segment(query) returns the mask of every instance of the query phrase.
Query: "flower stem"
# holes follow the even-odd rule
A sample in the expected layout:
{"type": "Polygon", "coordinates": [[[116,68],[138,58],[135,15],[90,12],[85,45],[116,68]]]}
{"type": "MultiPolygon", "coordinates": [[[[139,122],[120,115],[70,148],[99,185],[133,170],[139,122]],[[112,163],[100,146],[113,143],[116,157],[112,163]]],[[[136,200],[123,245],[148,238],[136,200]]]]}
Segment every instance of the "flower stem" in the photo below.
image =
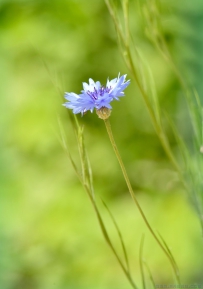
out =
{"type": "Polygon", "coordinates": [[[104,121],[107,131],[109,138],[117,158],[119,163],[130,194],[138,209],[147,227],[156,241],[163,251],[168,258],[173,268],[178,284],[180,284],[180,280],[179,271],[174,261],[155,233],[148,221],[136,197],[132,188],[131,183],[129,179],[128,175],[123,162],[116,144],[114,139],[110,123],[109,119],[105,119],[104,121]]]}

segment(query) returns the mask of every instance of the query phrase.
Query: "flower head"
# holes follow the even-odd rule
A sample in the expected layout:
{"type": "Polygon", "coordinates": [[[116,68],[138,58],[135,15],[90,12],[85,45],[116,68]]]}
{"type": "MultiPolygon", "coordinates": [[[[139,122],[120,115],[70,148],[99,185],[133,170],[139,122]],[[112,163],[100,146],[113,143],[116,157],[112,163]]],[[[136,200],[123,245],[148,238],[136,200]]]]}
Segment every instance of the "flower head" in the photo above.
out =
{"type": "Polygon", "coordinates": [[[130,84],[130,80],[125,81],[126,75],[121,76],[117,75],[119,76],[111,81],[107,80],[106,87],[102,86],[99,81],[94,82],[90,77],[89,84],[83,82],[83,89],[80,94],[76,94],[72,92],[70,93],[66,92],[64,98],[69,101],[63,104],[66,108],[72,109],[74,114],[81,113],[82,115],[89,110],[93,113],[94,107],[98,111],[101,109],[106,108],[110,110],[112,108],[110,104],[114,99],[119,100],[119,97],[125,96],[123,90],[130,84]]]}

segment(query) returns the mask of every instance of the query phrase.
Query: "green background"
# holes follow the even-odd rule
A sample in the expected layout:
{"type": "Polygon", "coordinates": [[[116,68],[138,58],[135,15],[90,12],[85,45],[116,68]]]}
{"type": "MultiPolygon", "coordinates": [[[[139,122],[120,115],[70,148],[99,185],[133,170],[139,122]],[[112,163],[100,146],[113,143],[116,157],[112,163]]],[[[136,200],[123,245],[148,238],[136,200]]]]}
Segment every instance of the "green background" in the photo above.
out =
{"type": "MultiPolygon", "coordinates": [[[[79,163],[76,138],[65,109],[62,105],[64,91],[79,93],[82,88],[82,82],[87,82],[90,77],[105,84],[107,77],[111,79],[117,77],[118,73],[128,74],[127,79],[132,78],[125,65],[118,47],[115,27],[103,0],[42,0],[0,1],[0,131],[1,135],[0,168],[0,288],[5,289],[87,289],[98,289],[131,288],[114,257],[103,239],[93,210],[86,194],[75,175],[70,162],[60,143],[60,121],[66,133],[68,147],[75,161],[79,163]]],[[[112,104],[113,108],[111,118],[113,132],[131,180],[136,195],[152,226],[160,232],[173,252],[180,269],[183,284],[197,283],[203,284],[202,240],[198,218],[161,146],[155,133],[143,101],[133,79],[126,91],[126,97],[112,104]]],[[[109,217],[102,205],[100,198],[105,200],[118,223],[125,241],[135,282],[140,285],[139,247],[142,234],[145,233],[144,257],[151,270],[157,284],[175,283],[168,261],[148,232],[136,208],[131,200],[102,121],[94,114],[88,113],[84,117],[78,116],[79,122],[84,125],[86,146],[92,167],[96,195],[99,207],[116,248],[122,254],[118,237],[109,217]]],[[[161,20],[164,28],[165,38],[180,70],[189,83],[196,88],[202,98],[203,60],[202,56],[203,46],[203,1],[168,1],[163,1],[161,20]]],[[[141,11],[147,1],[130,1],[130,21],[132,36],[143,57],[151,68],[163,112],[167,112],[177,123],[187,143],[191,143],[191,127],[184,98],[177,80],[173,73],[147,38],[145,26],[141,11]]],[[[176,152],[176,144],[169,127],[168,134],[172,147],[176,152]]]]}

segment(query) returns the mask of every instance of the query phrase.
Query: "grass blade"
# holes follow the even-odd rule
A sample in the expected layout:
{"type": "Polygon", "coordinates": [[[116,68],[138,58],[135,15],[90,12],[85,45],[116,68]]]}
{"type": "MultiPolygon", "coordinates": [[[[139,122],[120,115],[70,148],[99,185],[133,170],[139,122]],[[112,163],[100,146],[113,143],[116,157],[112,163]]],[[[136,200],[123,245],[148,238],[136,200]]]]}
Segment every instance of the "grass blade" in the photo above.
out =
{"type": "Polygon", "coordinates": [[[152,287],[155,289],[157,288],[154,280],[152,274],[148,265],[145,261],[143,261],[147,269],[150,279],[151,283],[152,283],[152,287]]]}
{"type": "Polygon", "coordinates": [[[170,257],[172,262],[173,262],[175,269],[176,267],[176,273],[175,271],[176,275],[176,279],[178,278],[180,284],[180,275],[178,266],[172,253],[166,242],[159,232],[158,233],[158,234],[162,242],[165,247],[165,248],[167,251],[170,257]]]}
{"type": "Polygon", "coordinates": [[[139,261],[141,273],[142,281],[142,285],[143,289],[146,289],[146,285],[144,271],[143,260],[143,256],[144,240],[144,236],[145,238],[144,234],[143,234],[141,239],[139,253],[139,261]]]}
{"type": "Polygon", "coordinates": [[[112,214],[105,202],[102,199],[102,202],[104,206],[108,212],[110,216],[115,227],[119,237],[119,239],[121,243],[122,248],[125,260],[128,272],[130,272],[129,263],[128,257],[126,249],[122,235],[120,230],[115,219],[112,214]]]}

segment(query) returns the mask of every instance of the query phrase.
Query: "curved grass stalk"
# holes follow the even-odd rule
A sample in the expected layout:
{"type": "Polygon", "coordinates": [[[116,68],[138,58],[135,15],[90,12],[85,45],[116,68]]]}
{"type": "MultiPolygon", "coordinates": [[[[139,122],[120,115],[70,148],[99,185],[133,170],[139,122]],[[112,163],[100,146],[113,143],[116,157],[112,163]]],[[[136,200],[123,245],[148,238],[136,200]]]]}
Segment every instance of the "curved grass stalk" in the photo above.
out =
{"type": "Polygon", "coordinates": [[[124,59],[128,68],[131,72],[134,79],[138,87],[143,98],[149,114],[156,133],[159,139],[166,154],[173,165],[176,171],[180,174],[182,173],[180,167],[175,158],[170,146],[166,135],[164,131],[161,123],[160,116],[157,118],[156,113],[155,113],[147,94],[142,85],[139,79],[133,60],[130,48],[129,37],[130,34],[128,20],[128,0],[123,1],[123,5],[125,25],[125,29],[126,37],[124,35],[120,26],[119,20],[117,18],[116,14],[115,9],[109,0],[105,0],[105,2],[109,10],[111,16],[114,22],[118,36],[118,39],[121,46],[123,46],[124,52],[124,59]]]}
{"type": "MultiPolygon", "coordinates": [[[[158,51],[162,57],[171,68],[180,84],[185,95],[188,107],[189,113],[195,136],[197,144],[196,144],[200,149],[201,153],[202,139],[202,132],[203,128],[202,119],[202,106],[198,95],[196,91],[192,91],[189,86],[186,82],[180,71],[175,63],[173,58],[170,52],[162,31],[163,31],[159,17],[154,16],[155,20],[158,24],[159,29],[157,30],[158,34],[154,35],[152,31],[151,32],[152,37],[150,38],[158,51]],[[196,101],[196,105],[194,104],[194,100],[196,101]]],[[[199,216],[200,224],[203,236],[203,207],[199,198],[199,194],[201,194],[201,185],[199,188],[199,184],[196,184],[194,180],[195,176],[198,172],[198,169],[194,169],[194,167],[192,172],[191,164],[188,169],[186,166],[186,168],[189,177],[191,181],[191,184],[186,183],[186,181],[183,182],[185,188],[190,195],[191,191],[193,195],[193,200],[195,204],[197,212],[199,216]]],[[[187,163],[192,162],[191,157],[188,152],[187,157],[187,163]]],[[[179,140],[178,143],[181,147],[182,140],[179,140]]],[[[151,26],[148,20],[148,26],[150,31],[151,26]]],[[[183,174],[180,178],[184,179],[183,174]]]]}
{"type": "Polygon", "coordinates": [[[148,265],[145,261],[143,261],[145,265],[148,272],[151,283],[153,287],[153,289],[156,289],[157,287],[153,278],[152,274],[148,265]]]}
{"type": "MultiPolygon", "coordinates": [[[[128,0],[123,0],[123,10],[125,26],[125,30],[126,38],[122,30],[119,21],[116,15],[116,11],[113,5],[113,1],[109,0],[105,0],[111,16],[114,22],[117,32],[119,43],[121,48],[124,52],[123,53],[124,59],[129,70],[130,70],[143,98],[149,114],[156,133],[165,152],[178,174],[181,181],[186,190],[188,191],[188,185],[184,177],[184,173],[181,168],[177,161],[169,144],[168,139],[163,129],[160,114],[158,116],[153,107],[146,92],[145,87],[144,89],[141,81],[140,80],[136,68],[134,64],[132,55],[130,47],[128,15],[128,0]]],[[[159,42],[157,39],[152,37],[152,40],[155,46],[165,60],[169,65],[179,81],[185,93],[189,108],[190,115],[194,131],[199,144],[200,150],[203,142],[202,139],[202,132],[198,132],[201,130],[203,131],[203,123],[201,128],[198,130],[198,125],[197,112],[195,111],[191,96],[191,93],[185,81],[173,60],[162,33],[159,33],[159,42]]],[[[198,187],[192,190],[194,197],[194,199],[198,213],[203,236],[203,209],[198,198],[198,187]]],[[[202,114],[202,109],[201,104],[198,98],[196,93],[194,92],[198,106],[199,110],[201,110],[200,115],[202,114]]],[[[189,172],[191,178],[193,172],[189,172]]],[[[158,27],[160,27],[160,23],[158,23],[158,27]]],[[[192,184],[194,182],[192,176],[192,184]]]]}
{"type": "Polygon", "coordinates": [[[83,184],[84,187],[89,197],[92,204],[94,210],[96,214],[100,227],[104,238],[110,248],[117,260],[120,266],[128,280],[132,287],[132,288],[137,289],[139,289],[138,288],[134,282],[128,269],[128,267],[126,270],[126,268],[121,260],[114,247],[111,241],[101,216],[95,201],[92,197],[92,195],[89,189],[86,185],[83,184]]]}
{"type": "Polygon", "coordinates": [[[127,269],[130,274],[130,269],[128,257],[127,251],[126,249],[122,235],[117,223],[113,215],[104,201],[102,199],[102,202],[107,211],[108,212],[113,223],[117,232],[121,245],[123,252],[126,264],[127,269]]]}
{"type": "Polygon", "coordinates": [[[138,288],[133,279],[130,272],[129,267],[128,259],[126,251],[121,234],[117,225],[111,213],[109,212],[112,218],[122,244],[122,248],[124,252],[125,262],[126,260],[126,265],[124,265],[115,248],[113,245],[106,228],[98,208],[95,200],[93,184],[92,179],[92,173],[90,163],[86,151],[84,143],[83,128],[81,128],[78,122],[76,116],[74,126],[76,130],[77,135],[78,147],[80,158],[81,164],[81,168],[82,174],[78,169],[67,147],[64,134],[64,133],[60,124],[61,139],[61,143],[67,154],[69,158],[79,180],[87,193],[88,196],[92,205],[98,221],[102,233],[105,240],[119,264],[127,279],[131,285],[133,289],[138,289],[138,288]]]}
{"type": "Polygon", "coordinates": [[[114,138],[111,127],[109,119],[104,120],[104,121],[107,131],[109,138],[116,156],[119,163],[130,194],[140,213],[147,227],[154,238],[160,247],[167,257],[173,269],[178,284],[180,284],[180,277],[179,270],[176,264],[171,256],[168,251],[165,247],[161,242],[152,228],[146,217],[144,212],[141,207],[136,197],[132,188],[131,183],[129,179],[128,175],[121,157],[115,141],[114,138]]]}
{"type": "Polygon", "coordinates": [[[144,237],[145,237],[143,233],[140,244],[139,257],[140,268],[141,272],[142,280],[142,285],[143,289],[146,289],[146,284],[144,271],[143,260],[143,255],[144,241],[144,237]]]}

